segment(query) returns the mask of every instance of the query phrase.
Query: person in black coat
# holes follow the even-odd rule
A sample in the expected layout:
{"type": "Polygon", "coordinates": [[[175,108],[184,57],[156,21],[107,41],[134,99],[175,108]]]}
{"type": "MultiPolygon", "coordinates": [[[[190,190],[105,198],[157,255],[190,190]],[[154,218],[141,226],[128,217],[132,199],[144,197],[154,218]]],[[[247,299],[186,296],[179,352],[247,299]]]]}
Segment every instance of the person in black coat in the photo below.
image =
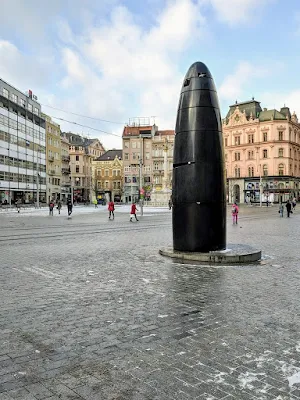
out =
{"type": "Polygon", "coordinates": [[[287,213],[287,217],[290,217],[291,209],[292,206],[289,200],[287,200],[286,205],[287,213]]]}

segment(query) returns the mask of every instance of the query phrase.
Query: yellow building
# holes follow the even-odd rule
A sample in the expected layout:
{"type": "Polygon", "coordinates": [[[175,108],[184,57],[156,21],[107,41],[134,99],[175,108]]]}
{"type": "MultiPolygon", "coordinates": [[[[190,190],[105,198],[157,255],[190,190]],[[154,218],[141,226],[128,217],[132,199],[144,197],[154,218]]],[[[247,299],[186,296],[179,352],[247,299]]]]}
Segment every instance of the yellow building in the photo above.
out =
{"type": "Polygon", "coordinates": [[[70,162],[69,147],[70,145],[68,139],[64,137],[61,137],[61,160],[62,170],[61,191],[61,198],[64,202],[68,199],[67,198],[71,196],[71,179],[70,162]]]}
{"type": "Polygon", "coordinates": [[[98,158],[92,161],[92,174],[93,178],[92,183],[92,198],[93,202],[97,197],[98,202],[104,199],[107,201],[113,200],[115,202],[120,202],[122,195],[123,167],[122,154],[122,150],[117,150],[113,149],[108,151],[98,158]]]}
{"type": "Polygon", "coordinates": [[[47,193],[46,200],[48,203],[52,200],[56,201],[61,198],[61,181],[62,177],[61,150],[60,125],[56,123],[52,120],[50,116],[42,114],[46,121],[46,162],[47,184],[47,193]]]}

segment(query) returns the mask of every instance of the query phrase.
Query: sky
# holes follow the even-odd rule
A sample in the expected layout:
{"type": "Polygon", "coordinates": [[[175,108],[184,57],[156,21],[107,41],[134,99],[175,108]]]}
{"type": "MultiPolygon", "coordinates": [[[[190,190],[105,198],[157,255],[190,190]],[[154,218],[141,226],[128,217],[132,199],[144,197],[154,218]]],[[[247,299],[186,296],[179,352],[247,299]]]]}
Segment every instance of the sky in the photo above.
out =
{"type": "Polygon", "coordinates": [[[284,104],[297,113],[300,120],[300,0],[179,0],[0,0],[1,5],[0,22],[0,77],[22,91],[32,90],[42,105],[42,110],[60,124],[62,131],[70,131],[100,139],[106,149],[122,147],[121,137],[123,128],[130,118],[147,117],[151,123],[155,122],[160,129],[174,129],[179,96],[183,79],[190,65],[196,61],[203,61],[212,73],[217,87],[222,115],[226,115],[229,106],[237,101],[246,101],[254,97],[263,107],[280,109],[284,104]],[[87,127],[69,123],[65,121],[75,122],[87,127]]]}

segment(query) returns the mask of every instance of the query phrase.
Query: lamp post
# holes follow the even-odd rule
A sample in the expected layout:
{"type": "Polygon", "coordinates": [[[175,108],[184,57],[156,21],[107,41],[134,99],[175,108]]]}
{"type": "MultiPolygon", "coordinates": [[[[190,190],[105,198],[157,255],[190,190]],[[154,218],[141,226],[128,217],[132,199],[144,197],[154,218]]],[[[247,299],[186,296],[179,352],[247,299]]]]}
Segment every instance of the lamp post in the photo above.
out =
{"type": "Polygon", "coordinates": [[[37,151],[37,155],[36,172],[36,184],[37,196],[36,207],[39,208],[39,170],[38,157],[40,150],[40,148],[38,148],[37,151]]]}

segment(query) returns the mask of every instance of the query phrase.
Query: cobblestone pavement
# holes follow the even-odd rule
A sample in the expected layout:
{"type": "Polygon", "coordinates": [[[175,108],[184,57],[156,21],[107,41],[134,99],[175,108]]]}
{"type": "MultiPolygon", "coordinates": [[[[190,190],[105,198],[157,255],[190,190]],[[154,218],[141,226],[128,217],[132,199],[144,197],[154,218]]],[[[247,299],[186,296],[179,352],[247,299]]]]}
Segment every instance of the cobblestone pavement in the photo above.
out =
{"type": "Polygon", "coordinates": [[[246,243],[263,249],[264,261],[258,265],[215,267],[175,263],[158,255],[158,248],[171,245],[171,216],[169,212],[149,215],[138,222],[129,223],[127,214],[117,215],[115,221],[108,221],[105,214],[74,215],[70,221],[64,215],[51,217],[45,216],[0,215],[1,260],[0,265],[0,400],[20,399],[25,400],[88,399],[122,400],[255,399],[300,399],[300,308],[299,237],[300,211],[289,218],[279,218],[277,207],[261,209],[253,207],[242,210],[239,226],[232,226],[228,218],[228,243],[246,243]]]}

